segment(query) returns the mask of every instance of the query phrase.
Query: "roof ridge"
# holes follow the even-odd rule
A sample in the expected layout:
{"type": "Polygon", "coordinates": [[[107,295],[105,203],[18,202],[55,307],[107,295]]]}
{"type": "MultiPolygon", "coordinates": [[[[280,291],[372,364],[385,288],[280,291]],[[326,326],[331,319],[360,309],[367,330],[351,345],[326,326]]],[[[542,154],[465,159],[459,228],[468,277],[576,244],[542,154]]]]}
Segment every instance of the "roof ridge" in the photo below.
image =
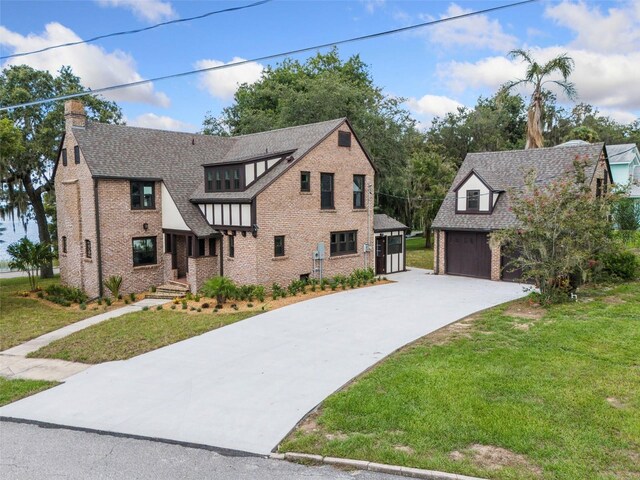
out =
{"type": "Polygon", "coordinates": [[[348,119],[346,117],[341,117],[339,118],[306,124],[268,130],[265,131],[233,136],[230,138],[240,138],[252,136],[257,135],[266,134],[280,131],[284,131],[294,129],[306,127],[316,126],[322,124],[328,124],[332,122],[338,122],[338,121],[342,122],[348,119]]]}
{"type": "MultiPolygon", "coordinates": [[[[499,150],[497,151],[470,152],[466,156],[473,155],[488,155],[505,154],[519,152],[525,153],[526,152],[537,152],[550,150],[554,150],[559,146],[555,146],[526,149],[499,150]]],[[[562,148],[566,151],[573,149],[578,149],[595,148],[599,146],[603,149],[605,142],[596,142],[586,145],[580,145],[566,146],[562,148]]]]}
{"type": "MultiPolygon", "coordinates": [[[[121,124],[106,123],[90,120],[87,121],[87,126],[97,126],[110,128],[112,127],[116,127],[120,129],[130,129],[164,133],[171,134],[175,134],[185,136],[196,136],[204,138],[216,138],[225,140],[237,138],[232,136],[227,137],[223,136],[206,134],[198,132],[194,133],[177,131],[175,130],[169,130],[157,128],[144,127],[121,124]]],[[[83,129],[87,127],[73,126],[72,128],[83,129]]]]}

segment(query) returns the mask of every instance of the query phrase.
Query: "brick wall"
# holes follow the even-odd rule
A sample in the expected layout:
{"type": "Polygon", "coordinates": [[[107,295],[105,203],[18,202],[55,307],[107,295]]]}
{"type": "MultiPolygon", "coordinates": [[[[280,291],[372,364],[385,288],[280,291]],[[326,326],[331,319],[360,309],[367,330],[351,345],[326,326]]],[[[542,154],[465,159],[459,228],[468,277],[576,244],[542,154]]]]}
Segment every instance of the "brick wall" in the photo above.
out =
{"type": "Polygon", "coordinates": [[[501,248],[498,244],[491,249],[491,280],[501,280],[501,248]]]}
{"type": "MultiPolygon", "coordinates": [[[[592,193],[595,198],[597,190],[597,180],[600,179],[603,181],[603,187],[604,185],[604,179],[606,175],[607,167],[605,159],[604,152],[603,152],[600,157],[592,180],[590,186],[592,193]]],[[[607,191],[611,191],[611,186],[609,177],[607,180],[607,191]]]]}
{"type": "MultiPolygon", "coordinates": [[[[324,265],[324,275],[348,274],[355,269],[364,267],[363,243],[370,241],[373,245],[373,197],[366,194],[365,209],[353,210],[353,174],[366,174],[365,185],[374,183],[374,170],[354,137],[351,147],[338,147],[338,129],[300,160],[291,167],[276,181],[258,196],[256,205],[259,230],[256,240],[249,233],[245,239],[236,235],[236,263],[243,260],[242,247],[237,247],[246,243],[255,244],[254,259],[242,265],[249,272],[253,267],[256,276],[245,273],[243,280],[269,285],[273,282],[284,284],[312,272],[312,253],[319,242],[325,242],[326,258],[324,265]],[[357,253],[349,255],[330,257],[330,232],[357,230],[357,253]],[[320,210],[320,172],[334,174],[334,211],[320,210]],[[285,235],[285,257],[274,258],[274,236],[285,235]],[[300,192],[300,175],[302,171],[311,171],[311,191],[307,193],[300,192]]],[[[239,268],[230,266],[225,257],[225,275],[239,274],[239,268]]],[[[373,251],[367,261],[368,266],[374,267],[373,251]]],[[[349,130],[345,123],[340,129],[349,130]]]]}
{"type": "Polygon", "coordinates": [[[100,218],[101,241],[103,264],[103,280],[112,275],[119,275],[123,277],[122,288],[123,293],[147,291],[151,286],[156,286],[164,283],[164,264],[160,183],[156,181],[154,190],[156,208],[151,210],[132,210],[130,202],[130,182],[126,180],[99,179],[98,187],[100,218]],[[137,237],[156,237],[157,264],[133,267],[132,239],[137,237]],[[146,222],[147,230],[143,229],[146,222]]]}
{"type": "Polygon", "coordinates": [[[434,253],[434,270],[436,274],[445,274],[445,246],[446,232],[442,230],[435,231],[434,239],[436,244],[435,246],[436,250],[434,253]]]}
{"type": "Polygon", "coordinates": [[[82,152],[80,152],[80,163],[76,165],[74,155],[74,148],[77,144],[73,132],[72,126],[84,125],[82,118],[76,114],[67,116],[65,138],[62,147],[67,153],[67,166],[63,165],[61,152],[54,181],[56,196],[56,202],[58,230],[59,259],[61,274],[61,280],[63,284],[84,289],[91,298],[99,295],[97,256],[97,246],[94,195],[94,183],[82,152]],[[91,258],[87,258],[85,239],[91,242],[91,258]],[[63,253],[63,242],[62,237],[66,237],[67,253],[63,253]]]}
{"type": "MultiPolygon", "coordinates": [[[[224,255],[224,275],[230,278],[235,282],[239,284],[252,284],[259,283],[258,275],[263,266],[258,260],[257,253],[257,244],[259,243],[262,231],[256,239],[249,232],[244,237],[239,231],[234,237],[234,247],[235,253],[233,258],[229,256],[229,235],[222,236],[222,247],[218,253],[224,255]]],[[[262,230],[260,216],[258,213],[258,224],[260,224],[260,230],[262,230]]]]}

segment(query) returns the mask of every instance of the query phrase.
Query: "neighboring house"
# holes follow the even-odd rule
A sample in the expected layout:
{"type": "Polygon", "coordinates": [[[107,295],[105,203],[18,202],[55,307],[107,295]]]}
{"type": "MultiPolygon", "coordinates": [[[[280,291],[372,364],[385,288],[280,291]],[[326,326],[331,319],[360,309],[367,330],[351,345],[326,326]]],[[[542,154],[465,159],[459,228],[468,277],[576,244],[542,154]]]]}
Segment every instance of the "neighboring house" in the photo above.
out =
{"type": "Polygon", "coordinates": [[[81,288],[91,296],[103,295],[103,280],[113,275],[123,276],[122,292],[139,292],[170,281],[180,281],[195,292],[206,279],[223,274],[237,282],[269,285],[317,275],[332,276],[375,265],[372,253],[365,251],[365,245],[373,243],[373,207],[374,167],[346,118],[238,137],[219,137],[88,122],[81,102],[71,100],[65,104],[66,129],[55,170],[60,268],[63,283],[81,288]],[[325,248],[324,259],[314,259],[314,252],[325,248]]]}
{"type": "Polygon", "coordinates": [[[436,274],[453,274],[497,280],[518,280],[519,274],[503,267],[510,261],[503,256],[500,247],[490,249],[489,236],[492,231],[519,226],[510,207],[510,198],[523,188],[526,174],[532,171],[536,172],[536,183],[543,185],[559,178],[574,174],[573,164],[575,159],[586,160],[585,175],[595,197],[609,189],[611,178],[604,143],[581,145],[566,145],[548,148],[467,154],[433,223],[435,242],[434,269],[436,274]]]}
{"type": "Polygon", "coordinates": [[[621,144],[619,145],[608,145],[605,147],[608,155],[613,181],[617,186],[624,187],[628,187],[628,196],[640,204],[640,152],[636,144],[621,144]]]}
{"type": "Polygon", "coordinates": [[[410,228],[385,214],[374,214],[375,252],[376,257],[375,264],[375,274],[388,274],[406,270],[406,233],[410,228]]]}

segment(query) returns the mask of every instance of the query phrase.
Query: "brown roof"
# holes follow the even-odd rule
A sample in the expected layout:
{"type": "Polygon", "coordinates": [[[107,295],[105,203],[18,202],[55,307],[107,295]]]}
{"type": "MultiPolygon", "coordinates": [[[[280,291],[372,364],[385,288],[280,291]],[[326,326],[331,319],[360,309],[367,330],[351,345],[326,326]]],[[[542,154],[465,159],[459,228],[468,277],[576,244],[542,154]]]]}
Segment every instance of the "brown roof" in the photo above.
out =
{"type": "Polygon", "coordinates": [[[385,214],[374,214],[374,231],[379,232],[385,231],[402,230],[409,230],[411,229],[397,220],[385,214]]]}

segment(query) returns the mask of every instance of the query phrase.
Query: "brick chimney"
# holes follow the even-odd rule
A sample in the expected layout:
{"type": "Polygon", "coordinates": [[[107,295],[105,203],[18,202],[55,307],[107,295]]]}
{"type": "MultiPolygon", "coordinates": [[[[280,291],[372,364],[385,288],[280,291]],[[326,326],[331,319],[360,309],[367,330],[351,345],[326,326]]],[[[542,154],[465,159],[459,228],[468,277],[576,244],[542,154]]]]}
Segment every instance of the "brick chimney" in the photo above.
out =
{"type": "Polygon", "coordinates": [[[64,105],[64,113],[66,128],[69,128],[73,126],[80,127],[85,127],[87,119],[86,114],[83,103],[79,100],[75,99],[71,99],[66,101],[64,105]]]}

